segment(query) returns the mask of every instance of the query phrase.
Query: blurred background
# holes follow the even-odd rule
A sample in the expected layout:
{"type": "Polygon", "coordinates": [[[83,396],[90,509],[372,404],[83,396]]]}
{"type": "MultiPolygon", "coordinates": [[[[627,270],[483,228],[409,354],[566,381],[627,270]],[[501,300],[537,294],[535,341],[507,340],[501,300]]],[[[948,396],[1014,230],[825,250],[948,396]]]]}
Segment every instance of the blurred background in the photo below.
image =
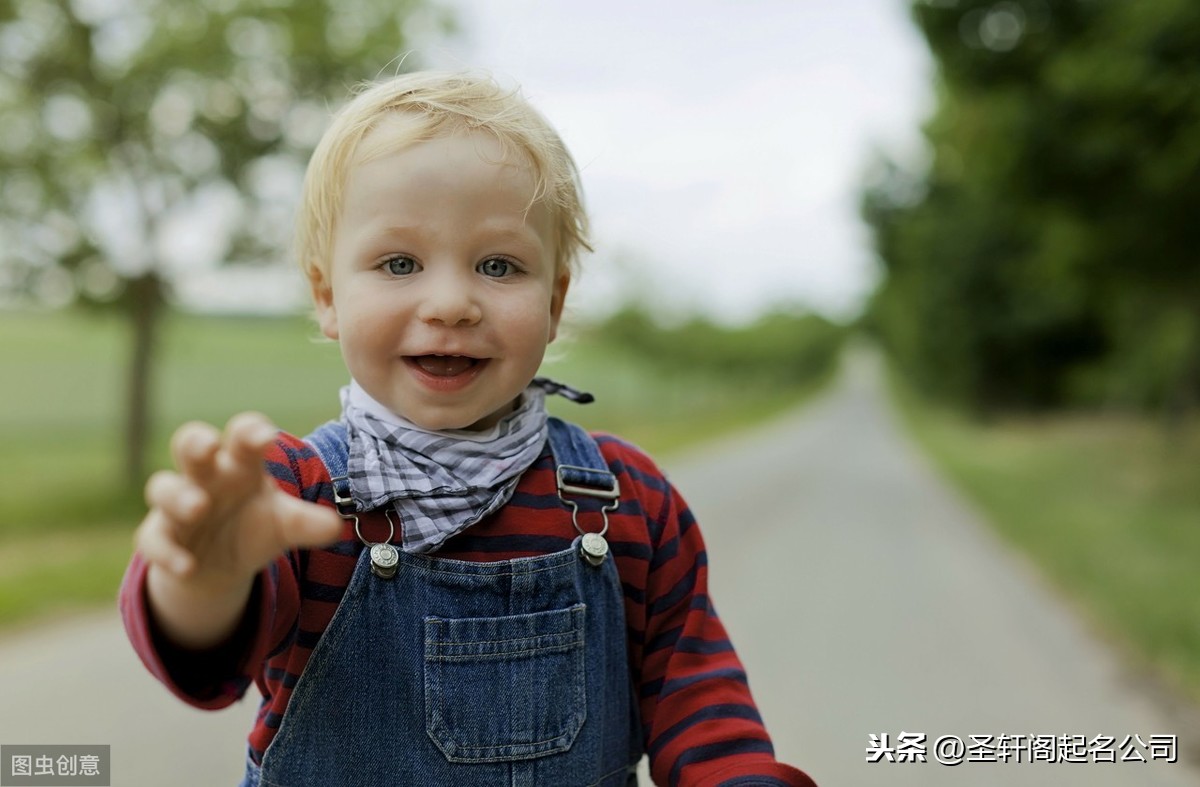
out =
{"type": "Polygon", "coordinates": [[[572,290],[569,337],[552,347],[548,373],[599,395],[587,425],[620,432],[659,455],[674,456],[798,406],[829,390],[845,348],[884,359],[883,386],[911,436],[946,477],[1094,623],[1180,697],[1200,699],[1200,399],[1200,5],[1191,0],[899,0],[565,3],[468,0],[1,0],[0,22],[0,635],[64,613],[111,603],[141,511],[140,484],[166,461],[166,436],[185,419],[222,422],[238,411],[257,408],[299,434],[337,414],[336,390],[346,380],[336,346],[318,341],[288,249],[295,198],[306,160],[331,114],[361,81],[417,68],[482,68],[521,88],[561,132],[581,168],[597,246],[572,290]]]}

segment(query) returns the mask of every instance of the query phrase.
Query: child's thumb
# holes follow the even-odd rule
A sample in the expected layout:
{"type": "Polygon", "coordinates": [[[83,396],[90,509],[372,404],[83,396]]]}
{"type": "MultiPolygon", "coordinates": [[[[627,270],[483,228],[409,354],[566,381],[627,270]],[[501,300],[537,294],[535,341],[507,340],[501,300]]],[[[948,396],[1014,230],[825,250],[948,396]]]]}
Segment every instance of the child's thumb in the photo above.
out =
{"type": "Polygon", "coordinates": [[[279,513],[279,522],[280,534],[287,548],[323,547],[337,541],[343,530],[343,519],[330,508],[283,495],[281,502],[282,507],[279,513]]]}

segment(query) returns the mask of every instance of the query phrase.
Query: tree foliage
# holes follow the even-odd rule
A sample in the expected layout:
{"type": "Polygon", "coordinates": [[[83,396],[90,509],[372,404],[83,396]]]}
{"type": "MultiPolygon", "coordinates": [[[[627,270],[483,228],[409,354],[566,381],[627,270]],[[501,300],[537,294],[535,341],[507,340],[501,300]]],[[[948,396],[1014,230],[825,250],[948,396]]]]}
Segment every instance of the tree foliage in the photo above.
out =
{"type": "Polygon", "coordinates": [[[885,161],[862,201],[887,275],[872,304],[870,320],[899,363],[925,390],[980,410],[1102,404],[1182,408],[1200,395],[1200,224],[1192,216],[1200,202],[1200,6],[1190,0],[1001,0],[916,0],[912,13],[937,62],[938,106],[924,128],[932,158],[926,171],[913,174],[885,161]]]}
{"type": "Polygon", "coordinates": [[[288,238],[291,210],[303,166],[330,113],[357,83],[413,65],[405,58],[405,25],[419,22],[449,29],[451,22],[420,0],[201,0],[187,4],[165,0],[0,0],[0,245],[3,267],[0,289],[32,292],[44,299],[67,301],[74,291],[94,302],[113,302],[130,316],[132,343],[127,435],[129,480],[139,481],[149,406],[148,383],[158,312],[175,271],[195,266],[181,228],[217,215],[204,226],[204,244],[220,260],[256,263],[277,259],[288,238]]]}
{"type": "Polygon", "coordinates": [[[778,309],[763,315],[751,324],[737,327],[724,327],[697,315],[675,326],[664,326],[655,320],[650,307],[634,302],[615,313],[594,329],[597,340],[619,348],[675,375],[704,374],[751,384],[789,386],[810,384],[825,377],[835,368],[848,330],[816,314],[778,309]]]}

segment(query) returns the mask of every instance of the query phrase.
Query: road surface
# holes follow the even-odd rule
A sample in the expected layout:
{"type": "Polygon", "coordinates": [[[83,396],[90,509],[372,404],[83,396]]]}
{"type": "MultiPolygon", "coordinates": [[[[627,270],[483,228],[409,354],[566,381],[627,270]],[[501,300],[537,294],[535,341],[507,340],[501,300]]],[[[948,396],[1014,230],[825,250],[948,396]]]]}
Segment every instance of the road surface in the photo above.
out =
{"type": "MultiPolygon", "coordinates": [[[[1141,684],[1047,587],[1023,560],[999,544],[968,505],[939,480],[901,434],[881,394],[877,369],[869,359],[855,356],[830,395],[770,427],[712,445],[695,455],[665,464],[700,519],[709,543],[713,597],[751,675],[751,685],[781,757],[804,768],[823,786],[916,786],[1197,787],[1195,730],[1148,698],[1141,684]],[[901,733],[924,734],[927,746],[942,736],[1094,736],[1179,735],[1178,762],[1059,764],[1022,762],[939,765],[929,749],[926,762],[890,762],[881,748],[878,763],[866,761],[872,734],[895,749],[901,733]]],[[[190,787],[236,784],[240,776],[244,735],[255,709],[250,701],[218,714],[194,711],[176,702],[139,667],[112,611],[16,634],[0,642],[0,744],[111,744],[113,785],[190,787]]]]}

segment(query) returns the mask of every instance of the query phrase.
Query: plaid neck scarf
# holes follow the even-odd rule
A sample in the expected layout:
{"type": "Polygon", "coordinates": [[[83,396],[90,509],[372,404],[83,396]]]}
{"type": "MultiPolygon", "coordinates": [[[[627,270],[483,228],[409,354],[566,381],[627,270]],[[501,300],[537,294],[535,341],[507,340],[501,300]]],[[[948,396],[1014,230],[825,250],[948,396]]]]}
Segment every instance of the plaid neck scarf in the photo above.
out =
{"type": "Polygon", "coordinates": [[[433,552],[440,544],[499,509],[509,500],[522,473],[540,456],[547,436],[545,391],[539,378],[523,392],[518,407],[488,431],[476,432],[463,430],[427,431],[387,410],[353,381],[340,392],[349,441],[348,474],[354,499],[367,511],[390,503],[400,518],[401,549],[411,553],[433,552]]]}

